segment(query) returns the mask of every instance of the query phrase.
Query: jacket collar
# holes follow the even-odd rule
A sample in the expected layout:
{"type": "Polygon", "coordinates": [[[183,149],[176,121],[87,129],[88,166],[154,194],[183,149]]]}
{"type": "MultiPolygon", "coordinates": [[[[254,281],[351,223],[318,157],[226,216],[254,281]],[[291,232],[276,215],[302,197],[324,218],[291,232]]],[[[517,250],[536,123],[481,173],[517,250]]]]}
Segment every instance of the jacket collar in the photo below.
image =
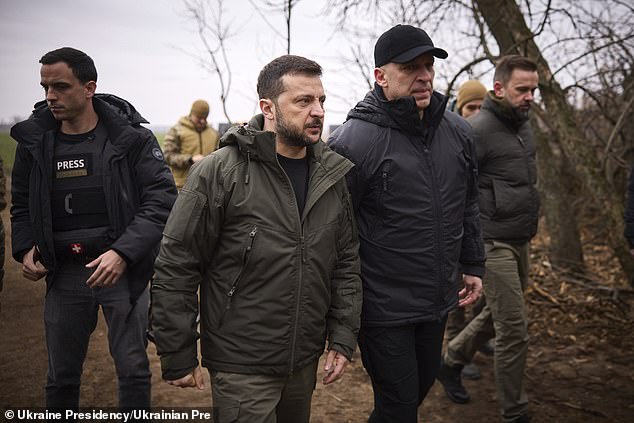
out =
{"type": "Polygon", "coordinates": [[[371,122],[381,126],[395,128],[407,133],[422,135],[426,133],[429,128],[436,128],[442,120],[448,99],[438,92],[434,91],[431,98],[429,106],[425,110],[421,121],[414,97],[403,97],[393,100],[387,100],[381,87],[375,83],[374,90],[370,91],[363,100],[356,105],[349,113],[347,119],[355,118],[371,122]]]}
{"type": "Polygon", "coordinates": [[[502,98],[495,95],[493,91],[489,91],[485,97],[482,107],[483,110],[487,110],[494,114],[498,119],[508,126],[509,126],[517,131],[525,123],[529,120],[529,118],[520,114],[514,109],[502,98]]]}
{"type": "Polygon", "coordinates": [[[191,120],[189,116],[184,116],[180,118],[178,122],[181,126],[185,127],[190,130],[197,133],[201,133],[205,131],[208,127],[209,126],[205,126],[205,127],[202,131],[198,131],[194,124],[191,120]]]}
{"type": "MultiPolygon", "coordinates": [[[[275,133],[270,131],[263,130],[264,122],[264,118],[262,114],[257,114],[248,122],[250,123],[229,128],[225,134],[221,139],[220,143],[221,147],[227,145],[236,145],[242,154],[250,154],[250,160],[271,161],[275,162],[277,159],[275,133]]],[[[323,142],[318,142],[307,147],[307,154],[309,158],[314,158],[319,161],[322,157],[325,146],[323,142]]]]}
{"type": "MultiPolygon", "coordinates": [[[[126,150],[132,141],[131,137],[122,136],[130,131],[134,131],[140,123],[148,123],[129,102],[111,94],[96,94],[93,98],[93,105],[100,121],[104,123],[107,129],[110,142],[119,150],[126,150]]],[[[45,101],[40,101],[34,105],[34,109],[30,117],[26,120],[18,123],[12,127],[11,132],[13,138],[17,141],[24,144],[27,149],[39,148],[41,140],[45,133],[59,128],[59,123],[50,111],[45,101]]]]}
{"type": "MultiPolygon", "coordinates": [[[[247,156],[247,159],[256,161],[269,162],[277,165],[277,158],[275,138],[275,133],[263,130],[264,122],[264,118],[262,114],[258,114],[251,119],[248,124],[238,125],[229,128],[220,141],[220,147],[233,145],[237,147],[242,155],[247,156]]],[[[346,173],[353,166],[350,161],[330,150],[325,143],[320,141],[307,147],[307,156],[311,162],[317,162],[326,169],[344,169],[346,173]]]]}

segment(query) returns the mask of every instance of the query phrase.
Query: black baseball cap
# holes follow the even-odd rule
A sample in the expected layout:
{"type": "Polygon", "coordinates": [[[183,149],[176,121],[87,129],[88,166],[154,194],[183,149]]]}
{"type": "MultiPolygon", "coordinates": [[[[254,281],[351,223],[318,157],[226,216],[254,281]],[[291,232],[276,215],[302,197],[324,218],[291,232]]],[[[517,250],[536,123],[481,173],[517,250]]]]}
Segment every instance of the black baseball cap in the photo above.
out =
{"type": "Polygon", "coordinates": [[[375,67],[379,67],[391,62],[396,63],[406,63],[423,54],[430,53],[436,57],[444,59],[448,57],[448,53],[441,48],[435,47],[431,39],[424,30],[408,25],[403,25],[399,24],[386,31],[380,36],[375,45],[374,55],[375,61],[375,67]]]}

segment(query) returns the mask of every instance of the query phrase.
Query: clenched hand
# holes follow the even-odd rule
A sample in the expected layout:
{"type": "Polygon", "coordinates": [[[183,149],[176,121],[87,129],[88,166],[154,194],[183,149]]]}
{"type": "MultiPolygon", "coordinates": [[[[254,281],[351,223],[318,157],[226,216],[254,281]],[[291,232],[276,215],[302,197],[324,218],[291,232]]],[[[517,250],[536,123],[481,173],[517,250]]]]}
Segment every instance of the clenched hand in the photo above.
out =
{"type": "Polygon", "coordinates": [[[22,272],[24,277],[30,280],[35,281],[39,280],[46,275],[48,271],[42,264],[39,260],[39,251],[36,246],[34,246],[24,255],[22,263],[22,272]]]}

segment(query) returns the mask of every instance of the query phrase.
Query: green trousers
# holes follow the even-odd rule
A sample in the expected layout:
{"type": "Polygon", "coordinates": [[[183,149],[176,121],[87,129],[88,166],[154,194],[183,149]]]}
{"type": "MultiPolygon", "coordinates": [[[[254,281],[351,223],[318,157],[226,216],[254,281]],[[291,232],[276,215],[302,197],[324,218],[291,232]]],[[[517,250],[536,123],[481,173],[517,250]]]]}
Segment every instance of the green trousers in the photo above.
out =
{"type": "MultiPolygon", "coordinates": [[[[484,295],[481,295],[479,299],[473,304],[467,307],[457,307],[448,313],[448,318],[446,328],[445,337],[448,342],[457,336],[467,325],[473,319],[482,311],[486,303],[484,295]]],[[[459,286],[462,286],[462,279],[460,279],[459,286]]]]}
{"type": "Polygon", "coordinates": [[[318,360],[289,376],[253,375],[230,373],[210,370],[212,384],[213,416],[214,423],[309,423],[312,394],[316,385],[316,376],[318,360]]]}
{"type": "Polygon", "coordinates": [[[460,333],[449,342],[445,361],[449,366],[465,365],[469,363],[480,346],[495,335],[494,371],[497,394],[504,422],[510,421],[527,411],[528,401],[523,382],[528,346],[528,327],[523,294],[528,278],[529,244],[512,244],[496,241],[485,241],[487,255],[486,272],[483,282],[486,306],[460,333]]]}

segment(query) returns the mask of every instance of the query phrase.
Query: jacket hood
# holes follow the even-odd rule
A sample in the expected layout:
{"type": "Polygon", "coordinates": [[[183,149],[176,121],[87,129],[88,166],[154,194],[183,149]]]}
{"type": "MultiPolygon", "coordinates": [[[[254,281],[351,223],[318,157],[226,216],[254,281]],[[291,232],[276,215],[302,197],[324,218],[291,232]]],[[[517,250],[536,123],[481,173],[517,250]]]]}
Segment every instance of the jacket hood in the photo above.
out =
{"type": "MultiPolygon", "coordinates": [[[[97,93],[93,97],[93,105],[97,114],[101,115],[105,113],[116,119],[128,124],[133,125],[144,123],[149,123],[146,119],[142,117],[132,104],[126,100],[112,94],[97,93]]],[[[52,114],[48,108],[46,101],[44,100],[38,102],[34,105],[34,109],[30,118],[48,118],[49,116],[54,119],[52,114]]]]}
{"type": "Polygon", "coordinates": [[[240,152],[245,155],[249,154],[251,159],[263,161],[273,161],[276,159],[275,140],[275,133],[263,130],[264,122],[264,118],[261,113],[251,118],[247,124],[237,125],[230,127],[221,138],[220,143],[220,147],[232,145],[237,146],[240,152]]]}
{"type": "MultiPolygon", "coordinates": [[[[121,98],[111,94],[95,94],[93,98],[93,106],[101,121],[103,121],[108,129],[109,134],[115,140],[126,127],[137,127],[142,123],[150,123],[144,119],[131,103],[121,98]]],[[[50,111],[45,100],[35,103],[33,112],[27,120],[18,123],[11,128],[11,136],[17,141],[21,143],[25,143],[27,147],[40,142],[41,137],[44,132],[57,128],[59,123],[50,111]]]]}
{"type": "MultiPolygon", "coordinates": [[[[264,118],[262,114],[257,114],[246,124],[233,126],[227,130],[220,141],[220,147],[232,145],[237,146],[242,155],[246,155],[249,160],[268,161],[276,163],[277,159],[275,136],[274,132],[263,130],[264,122],[264,118]]],[[[323,165],[329,168],[333,168],[341,165],[345,165],[346,171],[353,167],[351,162],[328,148],[324,143],[320,141],[307,147],[307,153],[309,157],[316,158],[323,165]]]]}
{"type": "Polygon", "coordinates": [[[398,129],[407,133],[418,135],[425,134],[427,128],[436,128],[443,118],[448,98],[437,92],[433,92],[429,106],[425,109],[422,120],[420,118],[414,97],[402,97],[395,100],[387,100],[381,87],[375,83],[374,90],[367,93],[366,97],[355,106],[348,114],[347,119],[355,118],[373,123],[380,126],[398,129]]]}
{"type": "Polygon", "coordinates": [[[496,96],[493,91],[489,91],[485,97],[482,105],[482,109],[490,110],[495,115],[503,122],[507,125],[517,130],[525,123],[529,120],[529,116],[518,113],[516,109],[512,108],[504,99],[496,96]]]}
{"type": "Polygon", "coordinates": [[[113,118],[118,118],[123,124],[127,123],[131,125],[138,125],[142,123],[149,123],[146,119],[142,117],[132,104],[126,100],[111,94],[96,94],[93,98],[93,103],[96,110],[100,116],[104,113],[111,114],[113,118]]]}

